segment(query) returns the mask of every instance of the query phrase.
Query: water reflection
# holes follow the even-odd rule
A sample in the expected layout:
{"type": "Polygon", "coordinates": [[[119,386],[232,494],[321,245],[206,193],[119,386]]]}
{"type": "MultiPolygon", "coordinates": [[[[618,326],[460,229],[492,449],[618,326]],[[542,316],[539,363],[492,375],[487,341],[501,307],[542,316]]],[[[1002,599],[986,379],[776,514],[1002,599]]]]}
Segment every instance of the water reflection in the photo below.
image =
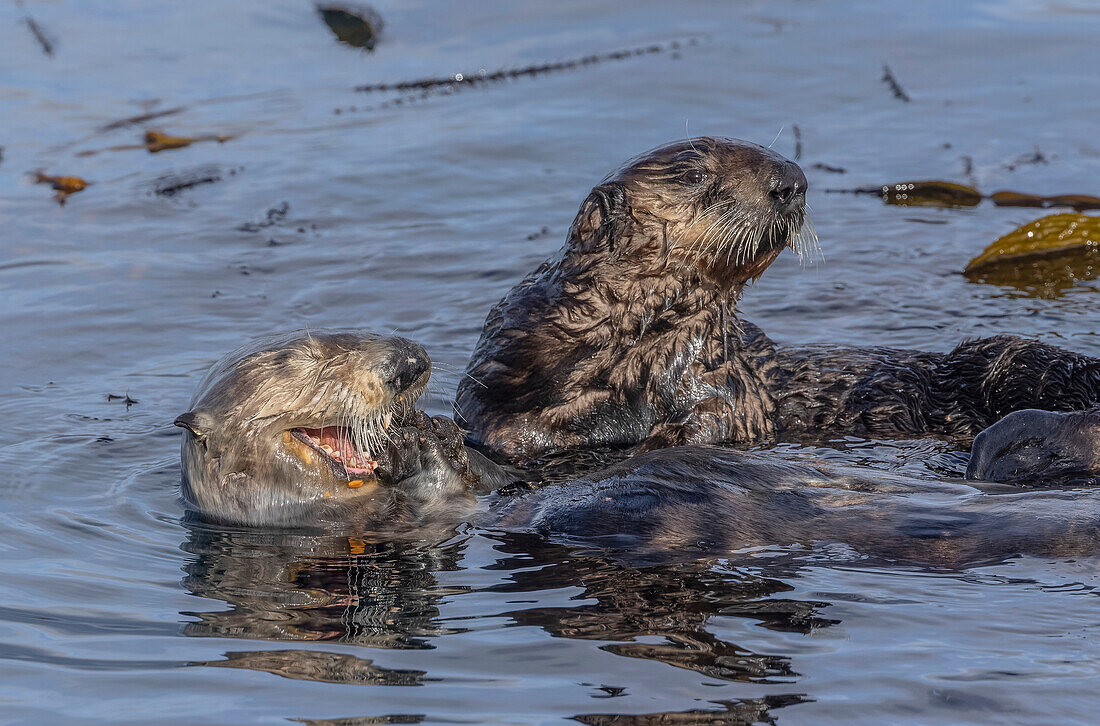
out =
{"type": "Polygon", "coordinates": [[[1100,276],[1100,253],[1086,249],[1022,261],[1016,264],[1007,264],[966,274],[967,279],[976,283],[988,283],[1015,289],[1023,296],[1051,300],[1056,299],[1079,283],[1091,281],[1100,276]]]}
{"type": "MultiPolygon", "coordinates": [[[[543,541],[531,535],[508,534],[500,537],[499,551],[511,555],[498,561],[499,569],[515,570],[506,583],[490,589],[499,592],[531,592],[572,586],[583,588],[583,598],[596,602],[569,607],[539,607],[503,613],[519,625],[537,626],[556,637],[617,642],[601,646],[602,650],[622,656],[654,660],[722,680],[762,683],[791,683],[797,675],[787,656],[757,653],[721,639],[707,629],[707,620],[716,615],[752,618],[770,629],[803,633],[840,622],[818,616],[817,609],[828,604],[770,597],[793,588],[779,579],[752,574],[742,569],[716,571],[709,560],[643,567],[628,566],[612,556],[596,552],[578,553],[575,549],[543,541]]],[[[781,565],[774,572],[780,576],[787,568],[781,565]]]]}
{"type": "Polygon", "coordinates": [[[642,714],[589,714],[574,716],[574,721],[595,726],[625,725],[632,726],[656,726],[666,724],[729,726],[750,726],[754,724],[777,724],[776,718],[769,712],[774,709],[805,702],[806,698],[796,695],[780,695],[746,699],[713,701],[722,710],[699,709],[677,712],[666,712],[642,714]]]}
{"type": "MultiPolygon", "coordinates": [[[[439,623],[440,600],[469,588],[443,587],[436,582],[434,572],[457,569],[463,548],[461,540],[436,546],[417,542],[389,541],[325,534],[300,534],[271,531],[226,530],[189,521],[190,536],[183,549],[194,556],[182,584],[191,594],[227,602],[229,610],[181,613],[199,619],[184,626],[184,635],[295,641],[335,641],[386,649],[423,649],[432,647],[427,639],[462,631],[439,623]]],[[[272,670],[274,657],[264,652],[251,659],[240,653],[232,665],[272,670]]]]}
{"type": "MultiPolygon", "coordinates": [[[[189,537],[182,548],[193,556],[182,583],[191,594],[227,603],[229,609],[183,612],[197,620],[182,626],[185,636],[286,641],[327,641],[387,649],[430,649],[433,639],[465,631],[446,623],[440,612],[447,599],[472,589],[441,585],[435,573],[458,569],[469,539],[453,539],[437,545],[321,534],[227,530],[188,520],[189,537]]],[[[781,578],[794,575],[798,567],[784,557],[769,562],[767,577],[737,566],[716,568],[711,560],[644,566],[628,565],[611,554],[551,543],[529,534],[495,534],[490,536],[500,557],[485,569],[499,574],[499,582],[482,589],[483,593],[537,593],[572,587],[584,589],[575,606],[533,606],[485,616],[541,629],[555,637],[600,641],[603,652],[670,665],[714,679],[757,684],[792,684],[799,678],[787,654],[757,652],[719,637],[707,624],[713,616],[744,617],[772,630],[805,633],[839,622],[819,614],[827,603],[773,597],[793,589],[781,578]]],[[[418,686],[437,679],[420,670],[384,668],[356,654],[294,648],[228,652],[224,658],[194,665],[261,671],[296,680],[359,685],[418,686]]],[[[721,703],[724,709],[625,717],[594,714],[576,716],[582,723],[657,723],[659,717],[685,723],[747,723],[761,719],[768,709],[804,699],[796,692],[782,697],[721,703]]]]}

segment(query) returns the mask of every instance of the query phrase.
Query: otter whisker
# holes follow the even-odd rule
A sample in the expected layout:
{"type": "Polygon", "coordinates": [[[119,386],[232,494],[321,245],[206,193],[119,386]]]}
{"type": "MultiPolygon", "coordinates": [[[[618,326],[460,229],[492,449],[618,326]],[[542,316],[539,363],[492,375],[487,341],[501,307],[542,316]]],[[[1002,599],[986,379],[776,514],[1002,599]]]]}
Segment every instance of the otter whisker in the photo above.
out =
{"type": "Polygon", "coordinates": [[[733,210],[733,201],[721,201],[708,206],[696,219],[704,219],[713,211],[723,206],[728,207],[692,242],[684,252],[679,266],[677,272],[692,259],[692,254],[698,249],[705,248],[709,236],[716,228],[720,229],[724,222],[725,217],[733,210]]]}
{"type": "Polygon", "coordinates": [[[681,262],[681,267],[689,262],[696,266],[708,251],[712,252],[716,249],[720,249],[722,244],[712,245],[711,242],[715,233],[721,233],[725,237],[741,212],[735,206],[732,200],[725,204],[730,208],[724,211],[696,240],[687,250],[681,262]]]}

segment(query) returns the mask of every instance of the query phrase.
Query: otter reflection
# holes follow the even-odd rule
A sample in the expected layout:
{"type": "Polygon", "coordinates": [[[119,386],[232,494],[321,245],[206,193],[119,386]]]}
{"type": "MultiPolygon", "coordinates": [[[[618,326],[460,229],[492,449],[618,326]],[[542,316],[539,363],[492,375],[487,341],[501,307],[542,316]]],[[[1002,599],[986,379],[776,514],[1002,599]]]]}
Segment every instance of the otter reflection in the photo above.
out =
{"type": "MultiPolygon", "coordinates": [[[[447,624],[441,612],[448,598],[471,591],[467,588],[441,585],[435,573],[459,569],[466,541],[430,545],[419,542],[385,542],[339,536],[230,531],[189,520],[190,537],[182,549],[194,556],[182,584],[193,595],[224,602],[230,607],[181,613],[198,620],[182,626],[185,636],[344,643],[380,649],[430,649],[434,639],[466,631],[447,624]]],[[[708,629],[707,622],[714,615],[745,617],[773,629],[806,633],[838,622],[817,613],[828,604],[770,597],[792,588],[779,578],[795,574],[797,566],[777,563],[768,576],[712,570],[710,562],[696,561],[637,567],[608,554],[582,552],[526,534],[492,535],[503,555],[491,569],[514,570],[508,582],[489,587],[486,592],[534,592],[579,585],[596,604],[580,604],[573,608],[533,608],[488,615],[506,617],[520,625],[538,627],[559,638],[617,641],[601,648],[613,654],[659,662],[722,680],[762,683],[790,683],[798,677],[787,655],[757,653],[722,639],[708,629]],[[636,642],[643,635],[664,637],[662,644],[636,642]]],[[[370,658],[315,649],[233,651],[223,660],[197,664],[264,671],[288,678],[361,685],[421,685],[433,680],[428,672],[382,668],[370,658]]]]}
{"type": "Polygon", "coordinates": [[[552,588],[582,587],[584,599],[596,602],[569,607],[537,607],[503,613],[518,624],[538,626],[558,638],[616,641],[600,649],[618,655],[657,661],[723,680],[768,684],[793,682],[797,677],[788,656],[757,653],[721,639],[707,629],[709,618],[717,615],[749,618],[772,630],[806,633],[839,623],[818,613],[829,603],[775,598],[771,596],[794,589],[778,577],[792,577],[799,568],[779,558],[768,567],[769,576],[754,575],[744,570],[715,570],[708,561],[679,562],[643,567],[630,566],[613,555],[588,552],[579,555],[573,548],[544,541],[531,535],[500,534],[498,550],[514,556],[499,561],[502,569],[516,569],[509,583],[489,588],[495,592],[536,592],[552,588]],[[662,643],[638,642],[642,637],[660,637],[662,643]]]}
{"type": "Polygon", "coordinates": [[[386,541],[332,534],[304,534],[259,530],[229,530],[211,526],[191,518],[186,521],[191,535],[181,548],[194,556],[182,584],[192,594],[229,603],[229,610],[181,613],[199,619],[184,626],[183,634],[198,637],[223,637],[289,641],[333,641],[386,649],[430,649],[429,638],[462,631],[439,622],[439,607],[442,599],[465,589],[439,586],[433,573],[457,568],[464,546],[459,542],[431,545],[416,541],[386,541]]]}
{"type": "Polygon", "coordinates": [[[744,699],[718,700],[710,701],[721,709],[693,709],[688,711],[639,714],[615,714],[595,713],[574,716],[573,720],[592,726],[659,726],[669,724],[676,724],[688,726],[751,726],[755,724],[777,724],[775,717],[770,714],[771,710],[812,700],[796,695],[781,695],[744,699]]]}

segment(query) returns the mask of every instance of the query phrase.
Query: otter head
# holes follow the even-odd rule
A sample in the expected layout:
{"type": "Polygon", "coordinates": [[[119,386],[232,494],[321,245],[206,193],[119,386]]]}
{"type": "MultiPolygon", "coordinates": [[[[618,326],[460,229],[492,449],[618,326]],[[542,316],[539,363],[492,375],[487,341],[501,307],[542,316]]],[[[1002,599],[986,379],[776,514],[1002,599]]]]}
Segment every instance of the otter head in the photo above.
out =
{"type": "Polygon", "coordinates": [[[1087,411],[1063,413],[1029,409],[1013,412],[982,432],[975,438],[966,474],[967,479],[1025,484],[1041,480],[1045,483],[1080,484],[1100,484],[1100,407],[1087,411]]]}
{"type": "Polygon", "coordinates": [[[799,165],[764,147],[735,139],[699,137],[662,146],[633,159],[594,188],[577,215],[570,232],[570,249],[581,254],[596,252],[602,257],[631,266],[636,272],[701,278],[723,290],[734,289],[760,276],[786,246],[802,255],[817,239],[807,222],[805,208],[807,181],[799,165]]]}
{"type": "MultiPolygon", "coordinates": [[[[385,500],[397,486],[420,472],[424,434],[415,427],[431,429],[431,420],[413,408],[430,377],[431,362],[422,348],[404,339],[353,332],[300,332],[262,339],[225,357],[209,371],[192,401],[192,409],[174,421],[186,430],[182,453],[184,498],[199,511],[213,519],[248,524],[281,524],[315,517],[318,510],[336,510],[385,500]]],[[[438,492],[446,488],[438,476],[432,481],[438,492]]],[[[456,426],[454,440],[461,441],[456,426]]]]}

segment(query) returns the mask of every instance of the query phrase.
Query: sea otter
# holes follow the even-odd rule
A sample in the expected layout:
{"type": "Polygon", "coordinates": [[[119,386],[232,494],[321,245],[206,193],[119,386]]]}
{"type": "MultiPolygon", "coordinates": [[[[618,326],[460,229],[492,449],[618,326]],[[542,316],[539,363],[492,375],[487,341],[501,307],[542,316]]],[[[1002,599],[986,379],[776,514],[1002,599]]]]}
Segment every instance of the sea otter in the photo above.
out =
{"type": "MultiPolygon", "coordinates": [[[[342,331],[297,333],[263,339],[225,357],[202,381],[191,410],[176,420],[185,430],[182,452],[184,497],[192,508],[207,518],[235,524],[274,526],[352,526],[391,532],[400,524],[453,526],[468,520],[487,527],[609,544],[622,544],[639,553],[716,552],[756,545],[838,541],[870,554],[939,563],[1021,552],[1071,554],[1100,550],[1100,490],[1051,491],[992,496],[965,484],[918,479],[812,461],[806,463],[706,446],[686,446],[645,453],[580,479],[498,499],[488,507],[474,496],[510,481],[509,473],[462,445],[461,431],[446,417],[428,418],[414,406],[430,375],[430,360],[419,346],[398,338],[342,331]]],[[[983,458],[983,470],[1024,475],[1013,439],[1058,454],[1027,458],[1031,484],[1053,472],[1061,482],[1072,471],[1075,484],[1100,484],[1100,464],[1084,441],[1100,442],[1093,417],[1067,418],[1057,430],[1017,423],[989,434],[999,444],[983,458]]]]}
{"type": "Polygon", "coordinates": [[[421,347],[404,339],[350,331],[297,332],[261,338],[219,360],[203,378],[188,410],[174,421],[186,430],[182,445],[182,496],[191,508],[214,520],[251,525],[309,524],[356,519],[363,521],[429,518],[436,512],[464,511],[475,503],[474,490],[490,484],[496,468],[463,446],[460,431],[448,418],[427,416],[414,407],[430,376],[431,361],[421,347]]]}
{"type": "Polygon", "coordinates": [[[742,443],[850,434],[868,437],[948,436],[964,443],[1006,414],[1019,409],[1080,410],[1100,401],[1100,360],[1008,335],[968,341],[946,354],[884,348],[849,349],[827,346],[779,348],[757,327],[734,316],[737,302],[747,282],[759,277],[785,246],[805,253],[816,240],[804,226],[806,179],[797,165],[766,148],[733,139],[697,138],[662,146],[629,162],[594,188],[582,204],[561,251],[530,274],[491,310],[457,393],[456,413],[471,442],[517,462],[567,448],[641,445],[644,450],[691,443],[742,443]]]}
{"type": "Polygon", "coordinates": [[[1094,483],[1100,476],[1100,406],[1087,411],[1055,412],[1029,409],[1013,412],[982,432],[975,438],[966,474],[966,478],[1025,485],[1038,481],[1048,485],[1056,482],[1063,486],[1094,483]]]}

